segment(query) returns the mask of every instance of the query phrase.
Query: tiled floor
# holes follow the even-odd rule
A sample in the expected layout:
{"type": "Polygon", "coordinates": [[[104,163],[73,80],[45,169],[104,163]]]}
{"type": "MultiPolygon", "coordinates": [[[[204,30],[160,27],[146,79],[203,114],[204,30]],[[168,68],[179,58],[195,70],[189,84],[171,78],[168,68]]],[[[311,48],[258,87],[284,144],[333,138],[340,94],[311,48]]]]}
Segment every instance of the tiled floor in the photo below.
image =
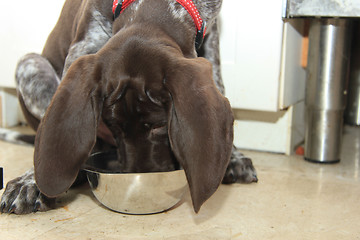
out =
{"type": "MultiPolygon", "coordinates": [[[[0,239],[164,239],[192,240],[197,239],[343,239],[360,239],[360,128],[346,127],[344,137],[341,163],[334,165],[319,165],[306,162],[299,156],[287,156],[267,153],[242,151],[254,160],[260,180],[257,184],[221,186],[214,196],[204,204],[199,214],[193,212],[188,193],[180,206],[168,212],[154,215],[140,216],[124,215],[110,211],[100,206],[86,186],[70,191],[61,198],[65,206],[52,211],[21,216],[2,214],[0,218],[0,239]]],[[[31,167],[33,148],[0,142],[0,166],[4,167],[6,181],[18,176],[31,167]]]]}

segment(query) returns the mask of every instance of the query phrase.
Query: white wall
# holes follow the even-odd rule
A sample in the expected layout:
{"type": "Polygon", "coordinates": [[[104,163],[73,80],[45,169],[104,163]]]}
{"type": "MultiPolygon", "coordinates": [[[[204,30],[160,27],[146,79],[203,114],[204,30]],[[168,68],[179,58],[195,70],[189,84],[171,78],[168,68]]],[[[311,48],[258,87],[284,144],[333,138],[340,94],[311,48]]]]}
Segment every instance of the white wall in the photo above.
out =
{"type": "Polygon", "coordinates": [[[0,87],[15,87],[14,76],[15,67],[20,57],[30,52],[34,52],[41,53],[42,49],[49,34],[56,23],[65,0],[54,0],[50,1],[46,0],[17,1],[9,0],[1,0],[0,3],[0,71],[0,87]]]}
{"type": "Polygon", "coordinates": [[[223,3],[220,18],[220,46],[222,66],[222,73],[225,86],[226,95],[234,108],[242,109],[274,112],[278,111],[281,55],[283,27],[282,15],[282,0],[273,1],[265,0],[250,1],[230,0],[225,0],[223,3]]]}

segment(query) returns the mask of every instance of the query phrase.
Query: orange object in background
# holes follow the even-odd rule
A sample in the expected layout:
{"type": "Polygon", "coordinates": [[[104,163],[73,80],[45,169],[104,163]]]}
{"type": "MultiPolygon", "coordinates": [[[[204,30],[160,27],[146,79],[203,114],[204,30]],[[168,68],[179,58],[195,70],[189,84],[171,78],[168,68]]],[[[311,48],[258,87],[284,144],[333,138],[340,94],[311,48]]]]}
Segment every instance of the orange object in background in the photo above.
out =
{"type": "Polygon", "coordinates": [[[298,155],[299,155],[303,156],[304,154],[304,147],[302,146],[301,146],[297,147],[297,149],[295,150],[295,154],[298,155]]]}

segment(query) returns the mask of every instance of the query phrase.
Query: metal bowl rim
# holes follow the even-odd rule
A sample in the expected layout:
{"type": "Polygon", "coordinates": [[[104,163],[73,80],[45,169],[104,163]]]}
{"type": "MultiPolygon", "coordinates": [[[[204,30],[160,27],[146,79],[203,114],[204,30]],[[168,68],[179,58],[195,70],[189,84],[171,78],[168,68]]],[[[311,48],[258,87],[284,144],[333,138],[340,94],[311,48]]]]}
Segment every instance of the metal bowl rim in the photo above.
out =
{"type": "Polygon", "coordinates": [[[154,174],[152,175],[159,174],[169,174],[181,171],[185,171],[182,169],[169,171],[161,172],[153,172],[137,173],[133,173],[115,172],[104,172],[97,170],[93,170],[85,168],[83,170],[87,171],[86,172],[99,174],[106,175],[139,175],[149,175],[154,174]]]}

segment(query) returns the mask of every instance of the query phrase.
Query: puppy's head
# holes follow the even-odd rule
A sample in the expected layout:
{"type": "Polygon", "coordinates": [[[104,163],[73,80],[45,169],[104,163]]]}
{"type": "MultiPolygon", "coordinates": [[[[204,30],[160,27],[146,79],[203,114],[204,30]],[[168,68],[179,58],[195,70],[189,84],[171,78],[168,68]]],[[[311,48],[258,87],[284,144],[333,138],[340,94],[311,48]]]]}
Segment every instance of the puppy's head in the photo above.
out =
{"type": "Polygon", "coordinates": [[[74,181],[81,166],[87,159],[95,143],[98,124],[101,118],[110,129],[117,143],[123,172],[167,171],[174,169],[178,162],[184,168],[190,188],[194,209],[197,213],[202,204],[215,192],[223,177],[230,158],[233,138],[233,117],[229,103],[218,91],[212,78],[211,64],[203,58],[188,59],[183,56],[179,48],[170,41],[159,41],[134,38],[125,40],[121,41],[112,39],[97,54],[81,57],[70,67],[67,74],[60,85],[39,127],[35,145],[35,175],[38,187],[46,196],[53,197],[67,190],[74,181]]]}

